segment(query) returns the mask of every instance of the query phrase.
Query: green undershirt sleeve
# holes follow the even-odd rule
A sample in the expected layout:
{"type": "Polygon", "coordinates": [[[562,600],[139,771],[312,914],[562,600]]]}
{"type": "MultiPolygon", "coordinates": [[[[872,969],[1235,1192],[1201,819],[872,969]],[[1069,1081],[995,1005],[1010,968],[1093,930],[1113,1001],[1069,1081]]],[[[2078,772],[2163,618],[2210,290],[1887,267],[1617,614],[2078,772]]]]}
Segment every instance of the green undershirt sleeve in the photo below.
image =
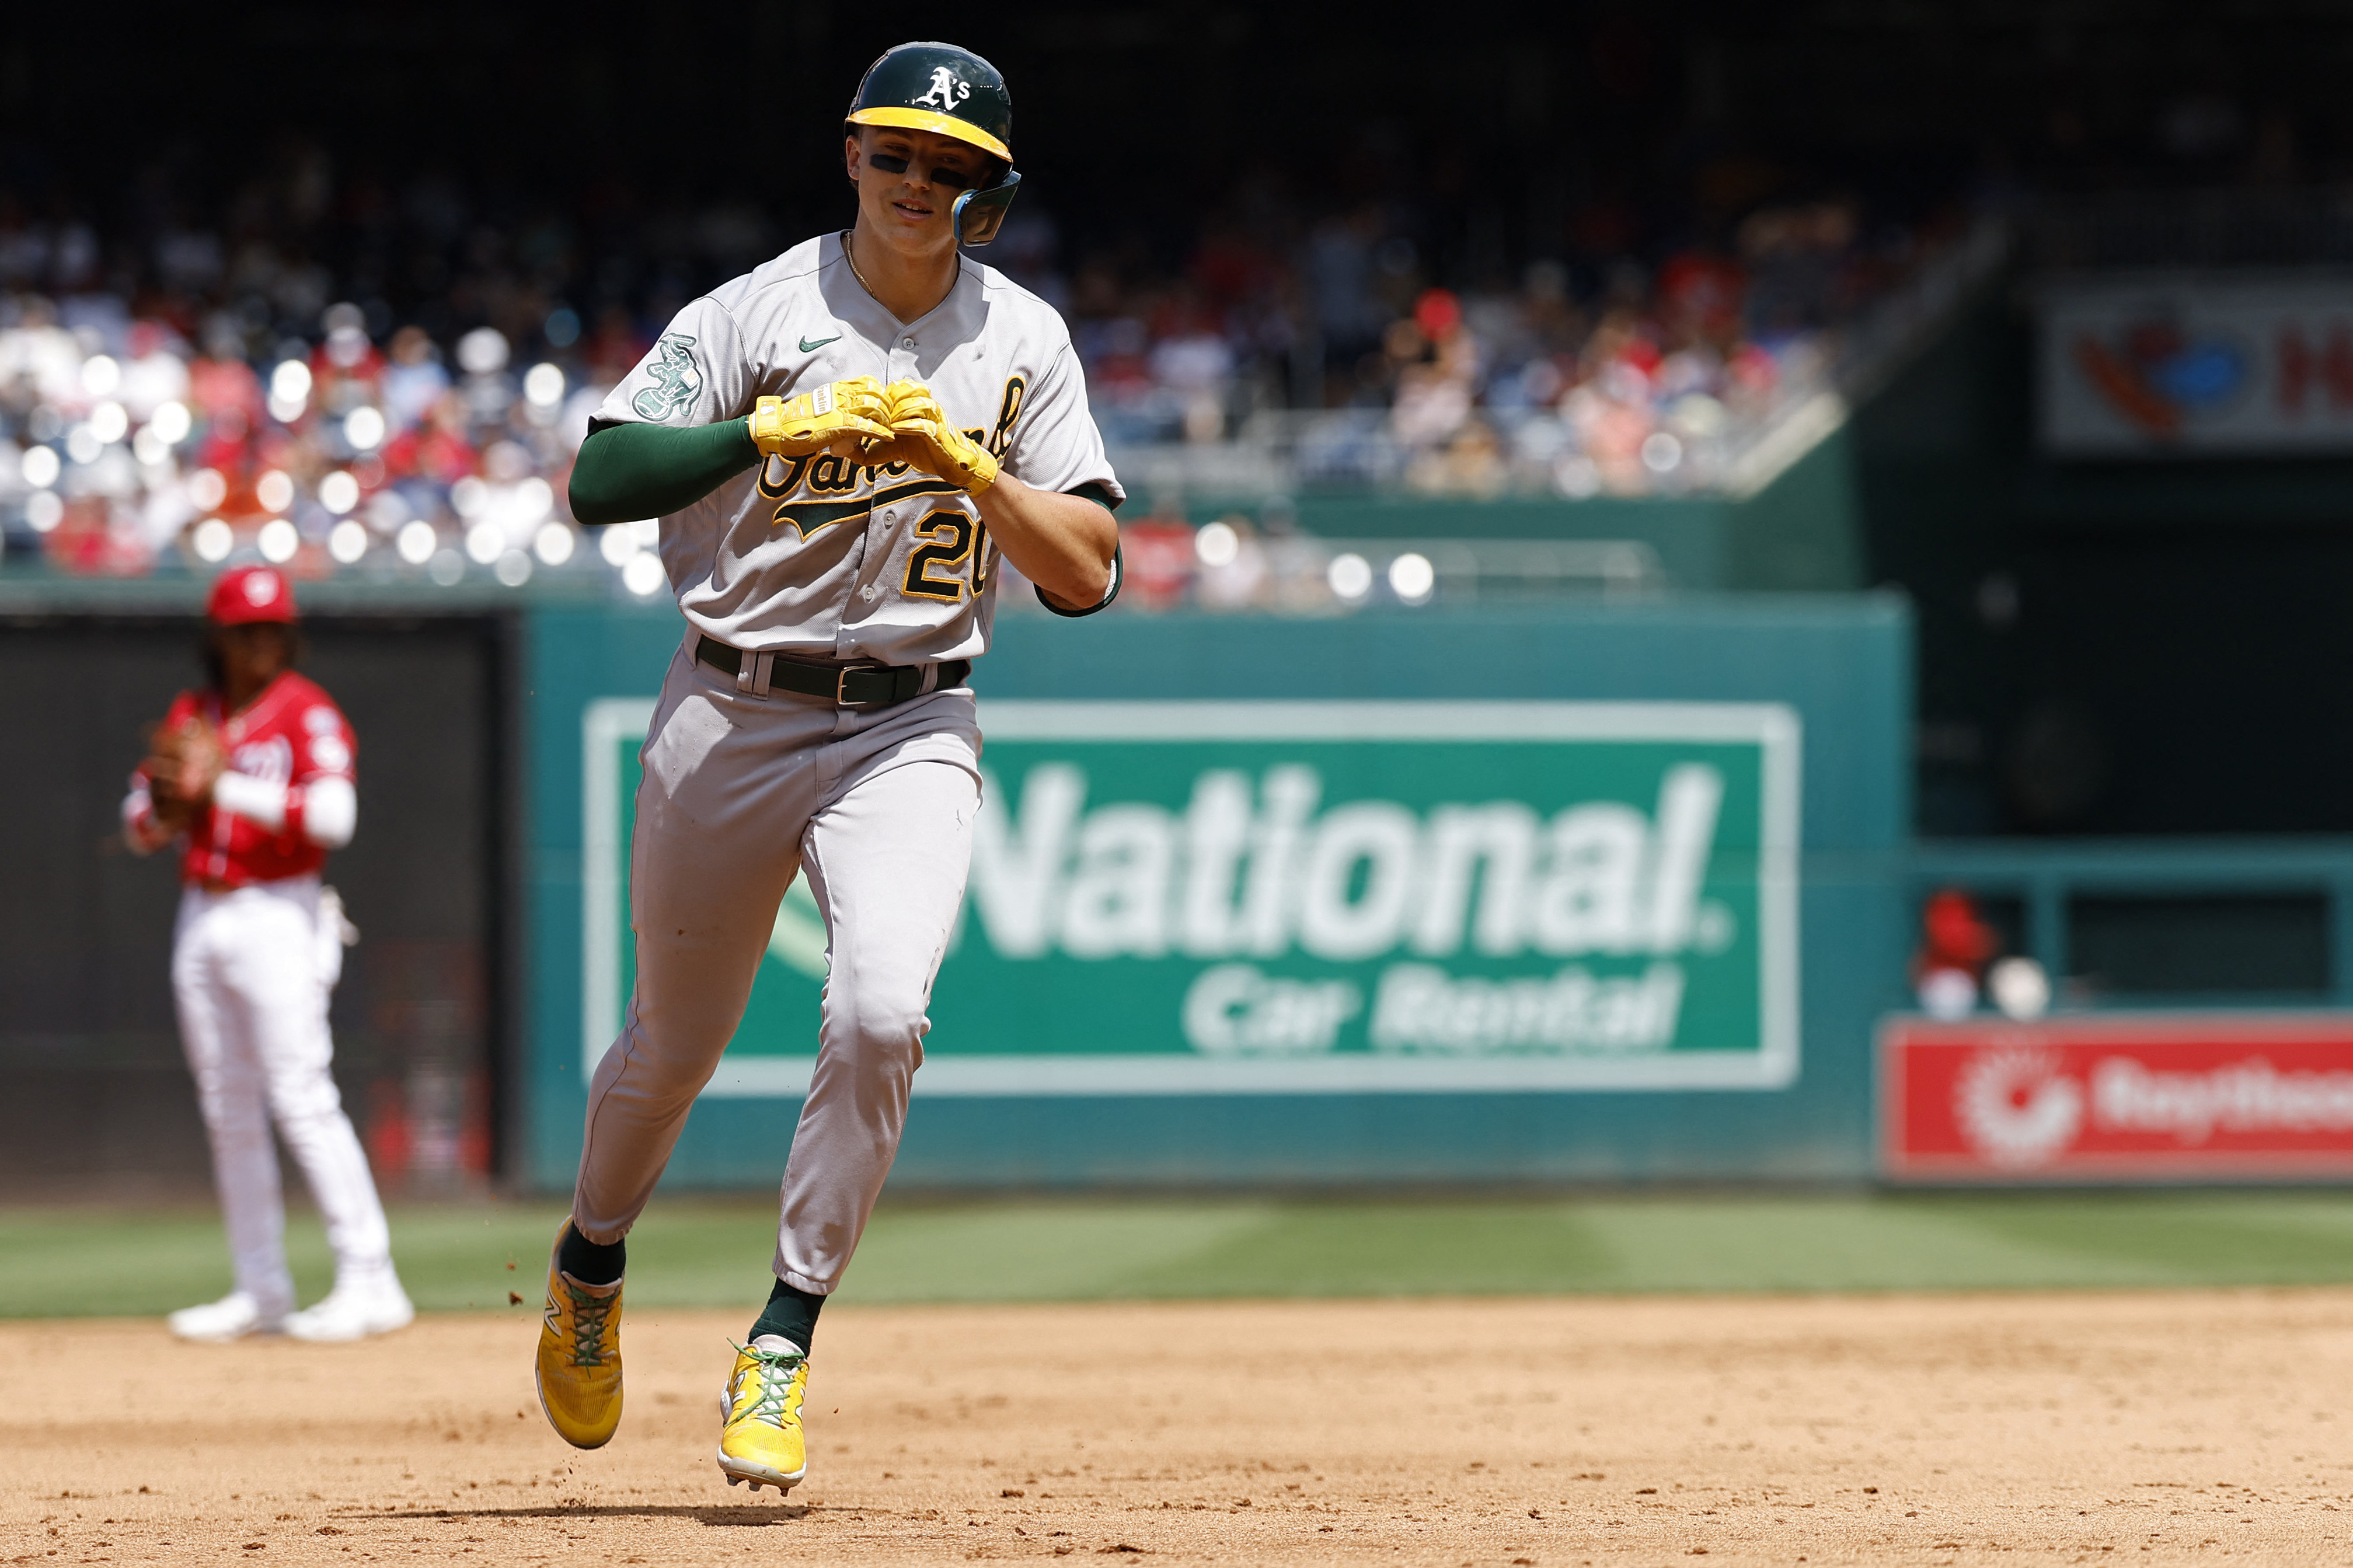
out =
{"type": "Polygon", "coordinates": [[[567,489],[573,515],[583,525],[600,525],[658,517],[682,510],[760,460],[744,419],[737,418],[709,425],[681,428],[653,424],[620,423],[592,430],[580,449],[567,489]]]}

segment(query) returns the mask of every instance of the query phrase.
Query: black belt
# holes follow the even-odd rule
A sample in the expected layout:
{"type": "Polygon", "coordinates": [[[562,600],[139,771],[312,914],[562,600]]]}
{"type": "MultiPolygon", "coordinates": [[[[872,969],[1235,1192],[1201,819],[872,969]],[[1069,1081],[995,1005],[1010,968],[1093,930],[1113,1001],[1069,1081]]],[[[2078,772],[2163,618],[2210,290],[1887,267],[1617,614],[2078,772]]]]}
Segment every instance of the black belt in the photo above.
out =
{"type": "MultiPolygon", "coordinates": [[[[740,649],[704,635],[696,642],[695,659],[734,678],[738,690],[764,697],[777,689],[825,700],[841,707],[860,710],[879,710],[894,706],[924,693],[927,666],[843,665],[797,659],[782,655],[740,649]]],[[[934,690],[949,690],[965,683],[972,668],[969,659],[939,662],[934,690]]]]}

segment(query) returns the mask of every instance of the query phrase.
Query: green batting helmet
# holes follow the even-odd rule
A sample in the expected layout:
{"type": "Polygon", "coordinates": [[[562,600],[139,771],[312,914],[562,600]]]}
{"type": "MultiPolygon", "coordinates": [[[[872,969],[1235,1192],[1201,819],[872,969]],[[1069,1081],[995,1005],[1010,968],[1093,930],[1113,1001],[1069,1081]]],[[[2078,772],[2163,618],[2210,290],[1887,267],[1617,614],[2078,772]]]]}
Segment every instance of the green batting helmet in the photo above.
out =
{"type": "Polygon", "coordinates": [[[951,216],[960,243],[983,246],[997,236],[1021,179],[1012,168],[1010,95],[997,68],[969,50],[941,42],[911,42],[892,47],[874,61],[861,79],[845,120],[849,124],[927,131],[968,143],[997,160],[995,178],[957,196],[951,216]]]}

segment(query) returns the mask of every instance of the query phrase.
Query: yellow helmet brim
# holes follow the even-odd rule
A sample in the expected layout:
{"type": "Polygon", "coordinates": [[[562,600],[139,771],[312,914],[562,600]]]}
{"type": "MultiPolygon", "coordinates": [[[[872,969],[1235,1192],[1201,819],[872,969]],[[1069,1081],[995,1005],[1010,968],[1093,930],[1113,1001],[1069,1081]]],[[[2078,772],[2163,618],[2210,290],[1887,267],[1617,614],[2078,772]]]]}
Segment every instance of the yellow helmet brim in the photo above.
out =
{"type": "Polygon", "coordinates": [[[930,110],[892,106],[874,106],[856,110],[847,117],[849,123],[923,131],[962,141],[1009,163],[1013,157],[1005,143],[979,127],[955,116],[930,110]]]}

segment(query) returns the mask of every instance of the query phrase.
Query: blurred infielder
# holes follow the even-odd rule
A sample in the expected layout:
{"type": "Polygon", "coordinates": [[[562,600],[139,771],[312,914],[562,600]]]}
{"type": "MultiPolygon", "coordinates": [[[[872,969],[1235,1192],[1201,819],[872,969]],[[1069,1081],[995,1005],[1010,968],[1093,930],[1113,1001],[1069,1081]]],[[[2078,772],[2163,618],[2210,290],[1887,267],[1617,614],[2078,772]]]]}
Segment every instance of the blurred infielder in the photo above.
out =
{"type": "Polygon", "coordinates": [[[329,995],[341,973],[343,920],[340,903],[320,880],[327,851],[348,844],[356,824],[353,731],[325,691],[293,670],[295,607],[288,579],[269,566],[224,573],[208,599],[210,686],[175,698],[122,805],[125,839],[142,854],[185,836],[172,974],[181,1033],[206,1126],[234,1266],[235,1290],[224,1300],[172,1313],[171,1327],[185,1338],[216,1342],[276,1331],[318,1341],[353,1340],[406,1326],[414,1315],[391,1263],[387,1226],[362,1150],[330,1072],[329,995]],[[280,1172],[269,1131],[273,1122],[302,1169],[323,1218],[338,1268],[333,1289],[320,1303],[298,1312],[285,1257],[280,1172]]]}
{"type": "Polygon", "coordinates": [[[996,68],[961,47],[918,42],[892,48],[870,68],[846,116],[846,170],[859,195],[854,227],[816,237],[691,304],[594,418],[571,482],[575,515],[589,524],[661,515],[660,555],[687,623],[644,742],[630,869],[638,976],[622,1030],[592,1079],[573,1215],[558,1234],[535,1369],[543,1409],[561,1436],[585,1448],[607,1441],[622,1412],[618,1327],[625,1237],[649,1199],[687,1114],[739,1024],[783,894],[805,872],[830,933],[818,1057],[784,1176],[772,1297],[736,1353],[717,1461],[731,1481],[790,1488],[807,1469],[800,1411],[814,1321],[853,1253],[900,1142],[912,1076],[922,1061],[929,994],[962,899],[980,785],[971,661],[987,647],[1000,557],[1027,575],[1049,606],[1074,616],[1103,608],[1117,592],[1117,484],[1089,413],[1082,368],[1054,310],[957,249],[993,238],[1013,195],[1009,96],[996,68]]]}

